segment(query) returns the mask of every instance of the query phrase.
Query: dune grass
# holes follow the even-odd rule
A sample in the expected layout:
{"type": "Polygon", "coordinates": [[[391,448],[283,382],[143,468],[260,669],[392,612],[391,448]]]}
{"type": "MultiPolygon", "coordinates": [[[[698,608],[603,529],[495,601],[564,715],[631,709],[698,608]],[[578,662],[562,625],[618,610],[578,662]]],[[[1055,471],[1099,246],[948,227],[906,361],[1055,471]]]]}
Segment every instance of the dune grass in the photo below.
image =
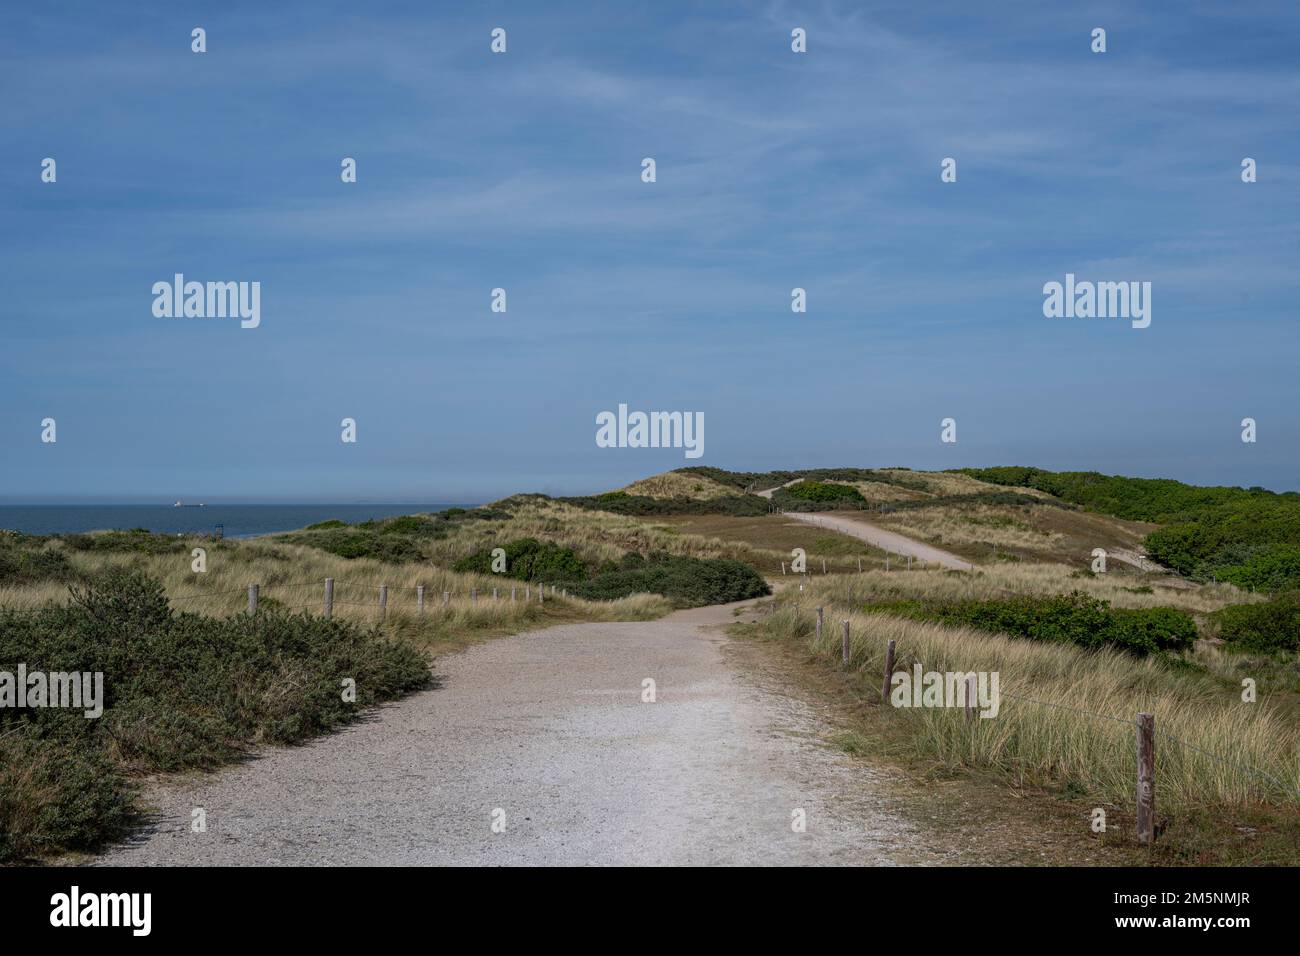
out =
{"type": "Polygon", "coordinates": [[[1202,616],[1229,604],[1246,603],[1262,599],[1225,583],[1192,588],[1161,586],[1158,578],[1143,586],[1138,577],[1087,573],[1061,564],[994,564],[967,571],[919,570],[886,572],[877,570],[856,574],[816,576],[817,593],[843,606],[879,601],[926,599],[946,601],[990,599],[1015,595],[1054,595],[1079,590],[1093,597],[1109,600],[1114,607],[1139,608],[1170,606],[1202,616]]]}
{"type": "MultiPolygon", "coordinates": [[[[379,587],[388,587],[386,620],[408,639],[431,643],[454,631],[507,632],[573,620],[640,620],[656,618],[672,608],[668,601],[655,595],[637,595],[610,602],[595,602],[549,595],[539,604],[536,586],[529,586],[530,600],[526,600],[524,583],[504,581],[498,576],[458,573],[421,563],[392,564],[365,558],[345,559],[310,547],[262,540],[216,542],[193,539],[186,544],[207,549],[207,572],[192,571],[189,546],[174,553],[155,555],[68,551],[68,561],[79,574],[91,574],[109,567],[137,569],[160,581],[174,610],[223,617],[247,609],[247,585],[258,584],[260,607],[319,613],[323,610],[325,578],[335,579],[334,617],[366,625],[380,622],[379,587]],[[424,615],[417,612],[417,586],[425,587],[424,615]],[[510,601],[510,587],[516,587],[516,601],[510,601]],[[443,592],[450,594],[444,606],[443,592]]],[[[70,591],[63,582],[48,581],[0,589],[0,607],[35,608],[49,601],[66,603],[70,591]]]]}
{"type": "MultiPolygon", "coordinates": [[[[1300,787],[1300,736],[1295,721],[1265,695],[1257,703],[1243,703],[1239,687],[1212,670],[1189,670],[1107,649],[1088,651],[1071,645],[1039,643],[858,610],[862,603],[848,596],[862,591],[843,578],[812,581],[802,593],[786,588],[776,598],[786,604],[760,624],[761,633],[778,640],[800,642],[826,666],[840,667],[841,620],[850,622],[851,652],[848,673],[865,700],[879,701],[887,641],[896,641],[895,673],[921,663],[926,671],[999,672],[1003,699],[998,716],[968,724],[960,710],[939,708],[892,709],[887,718],[905,725],[903,755],[947,768],[993,771],[1008,780],[1069,792],[1107,806],[1131,806],[1135,775],[1134,719],[1140,711],[1155,714],[1157,733],[1158,812],[1167,816],[1203,807],[1296,806],[1300,787]],[[814,606],[825,606],[828,625],[820,641],[816,639],[814,606]]],[[[907,585],[920,591],[922,579],[942,576],[915,574],[907,585]]],[[[956,588],[960,584],[931,580],[940,588],[956,588]]]]}

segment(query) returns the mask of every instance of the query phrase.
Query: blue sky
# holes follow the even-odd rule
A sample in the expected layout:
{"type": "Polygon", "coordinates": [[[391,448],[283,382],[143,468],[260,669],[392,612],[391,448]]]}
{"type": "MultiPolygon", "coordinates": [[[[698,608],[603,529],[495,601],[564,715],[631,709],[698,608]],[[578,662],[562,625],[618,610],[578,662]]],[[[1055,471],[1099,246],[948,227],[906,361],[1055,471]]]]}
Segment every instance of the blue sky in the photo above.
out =
{"type": "Polygon", "coordinates": [[[313,3],[50,4],[7,10],[0,36],[0,330],[0,496],[13,500],[147,498],[485,500],[519,490],[581,494],[689,463],[749,470],[841,465],[935,468],[1011,463],[1300,490],[1300,433],[1296,411],[1300,174],[1300,14],[1294,4],[538,3],[313,3]],[[1152,281],[1153,324],[1044,318],[1042,286],[1070,272],[1087,279],[1152,281]],[[688,462],[680,450],[597,448],[595,415],[623,402],[635,409],[703,411],[706,455],[688,462]],[[153,317],[151,285],[179,271],[190,279],[261,281],[262,323],[153,317]],[[791,28],[808,30],[808,54],[790,52],[791,28]],[[508,53],[489,52],[490,30],[507,29],[508,53]],[[342,157],[357,158],[358,183],[340,182],[342,157]],[[491,288],[507,289],[508,313],[489,311],[491,288]],[[957,444],[939,442],[942,418],[958,420],[957,444]],[[940,183],[939,162],[956,157],[958,182],[940,183]],[[808,313],[789,311],[793,287],[807,288],[808,313]],[[358,443],[339,441],[342,418],[358,420],[358,443]],[[58,443],[40,443],[40,421],[57,419],[58,443]],[[1107,53],[1090,53],[1090,30],[1107,29],[1107,53]],[[194,26],[207,29],[208,53],[189,51],[194,26]],[[1239,441],[1245,416],[1258,420],[1258,443],[1239,441]],[[1240,161],[1257,160],[1259,182],[1241,183],[1240,161]],[[45,156],[57,159],[58,182],[39,181],[45,156]],[[644,156],[656,158],[658,182],[640,181],[644,156]]]}

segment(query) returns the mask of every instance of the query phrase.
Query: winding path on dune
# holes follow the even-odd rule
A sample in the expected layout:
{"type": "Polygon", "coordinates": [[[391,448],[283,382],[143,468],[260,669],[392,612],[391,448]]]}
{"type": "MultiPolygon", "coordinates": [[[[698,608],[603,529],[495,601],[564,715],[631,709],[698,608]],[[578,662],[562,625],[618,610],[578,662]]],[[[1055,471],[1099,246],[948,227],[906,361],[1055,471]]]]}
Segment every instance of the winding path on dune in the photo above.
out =
{"type": "Polygon", "coordinates": [[[951,553],[890,530],[885,529],[854,517],[844,517],[822,513],[783,512],[783,517],[831,529],[860,539],[878,548],[900,555],[908,555],[955,570],[970,570],[974,565],[951,553]]]}
{"type": "MultiPolygon", "coordinates": [[[[974,565],[953,554],[893,531],[882,528],[863,520],[822,513],[782,512],[783,517],[829,528],[865,541],[873,546],[900,555],[911,556],[955,570],[970,570],[974,565]]],[[[777,487],[756,492],[756,496],[771,499],[777,487]]],[[[788,487],[805,479],[796,478],[778,487],[788,487]]]]}
{"type": "Polygon", "coordinates": [[[435,662],[443,686],[408,697],[341,731],[297,748],[269,749],[253,760],[215,773],[164,778],[147,787],[144,801],[156,811],[151,825],[97,861],[115,865],[442,864],[878,864],[939,862],[944,856],[894,811],[883,774],[824,743],[825,715],[757,664],[760,647],[729,639],[721,626],[734,619],[730,605],[682,612],[651,622],[564,625],[486,642],[435,662]],[[192,810],[206,810],[207,833],[191,832],[192,810]],[[642,702],[644,679],[655,681],[656,702],[642,702]],[[791,828],[801,810],[807,831],[791,828]],[[493,832],[494,812],[504,831],[493,832]]]}

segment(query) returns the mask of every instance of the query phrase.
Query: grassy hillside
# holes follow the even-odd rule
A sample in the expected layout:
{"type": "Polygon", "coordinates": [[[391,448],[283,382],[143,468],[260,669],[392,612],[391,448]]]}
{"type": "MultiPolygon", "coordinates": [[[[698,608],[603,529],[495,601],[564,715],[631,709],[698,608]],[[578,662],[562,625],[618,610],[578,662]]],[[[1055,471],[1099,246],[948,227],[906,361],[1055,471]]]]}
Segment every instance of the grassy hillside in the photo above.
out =
{"type": "Polygon", "coordinates": [[[664,499],[685,499],[706,500],[733,496],[737,494],[735,488],[703,476],[674,471],[656,475],[633,483],[620,490],[628,495],[664,499]]]}
{"type": "MultiPolygon", "coordinates": [[[[1011,692],[1110,716],[1153,707],[1163,727],[1232,760],[1216,766],[1165,749],[1173,796],[1165,804],[1189,827],[1197,799],[1221,813],[1294,832],[1272,785],[1261,788],[1256,770],[1294,785],[1300,707],[1300,612],[1287,555],[1299,548],[1297,496],[1018,468],[936,473],[850,468],[754,473],[689,467],[604,495],[564,499],[522,493],[486,507],[349,524],[333,520],[270,538],[223,542],[125,531],[48,538],[0,532],[0,655],[33,669],[102,669],[114,687],[101,722],[0,712],[0,861],[94,846],[135,819],[132,779],[141,773],[218,764],[259,743],[299,741],[349,720],[361,708],[429,684],[431,656],[481,638],[570,621],[648,619],[679,607],[761,596],[773,582],[802,610],[775,613],[756,632],[775,640],[800,642],[828,664],[836,653],[831,636],[811,642],[809,610],[821,603],[835,620],[850,619],[855,637],[851,675],[867,698],[882,638],[893,636],[919,660],[1006,667],[1011,692]],[[969,557],[972,571],[885,569],[884,554],[851,536],[791,519],[782,511],[863,511],[862,519],[969,557]],[[363,676],[367,691],[342,708],[333,689],[343,669],[363,676]],[[795,548],[807,552],[809,578],[781,579],[795,548]],[[1184,578],[1141,568],[1143,545],[1184,578]],[[324,579],[335,579],[334,620],[321,619],[324,579]],[[1107,574],[1089,570],[1094,546],[1112,552],[1107,574]],[[1259,704],[1240,704],[1243,678],[1259,688],[1259,704]],[[248,584],[259,584],[258,614],[246,615],[248,584]],[[191,569],[196,546],[207,550],[207,570],[191,569]],[[494,548],[505,551],[505,568],[494,565],[494,548]],[[1236,760],[1255,770],[1223,769],[1236,760]]],[[[1062,714],[1042,715],[1016,706],[1011,719],[973,738],[945,714],[891,717],[887,738],[949,771],[988,773],[1123,807],[1124,736],[1062,714]]]]}
{"type": "Polygon", "coordinates": [[[1226,580],[1252,590],[1279,591],[1300,586],[1300,493],[1277,494],[1260,488],[1200,487],[1163,479],[1141,479],[1087,472],[1051,472],[1022,466],[963,470],[964,474],[987,482],[1042,491],[1100,513],[1163,525],[1146,537],[1145,544],[1151,558],[1178,572],[1200,580],[1226,580]]]}
{"type": "Polygon", "coordinates": [[[608,495],[583,500],[582,507],[594,510],[607,507],[651,523],[734,536],[786,559],[792,547],[802,547],[821,558],[852,557],[840,570],[855,567],[858,556],[867,564],[883,563],[883,554],[861,544],[847,549],[831,539],[811,547],[813,531],[768,512],[864,511],[871,522],[944,549],[976,563],[1015,561],[1070,563],[1088,568],[1094,548],[1103,547],[1113,556],[1110,571],[1124,574],[1131,565],[1142,565],[1143,539],[1156,525],[1092,513],[1037,488],[1009,487],[955,472],[930,473],[899,469],[828,468],[797,472],[729,472],[714,468],[686,468],[627,486],[662,496],[630,508],[626,499],[608,495]],[[705,481],[710,489],[730,488],[745,495],[739,499],[718,495],[705,499],[689,499],[676,496],[683,482],[705,481]],[[768,500],[746,493],[746,489],[772,492],[768,500]],[[737,514],[735,502],[744,502],[751,513],[737,514]]]}
{"type": "MultiPolygon", "coordinates": [[[[1225,663],[1219,648],[1203,643],[1194,650],[1140,657],[1119,648],[1083,647],[1065,640],[1029,640],[954,621],[924,620],[873,605],[873,599],[911,593],[932,601],[977,593],[992,601],[1010,585],[1051,593],[1077,582],[1090,592],[1104,587],[1119,606],[1164,600],[1210,606],[1231,590],[1191,598],[1185,590],[1161,596],[1128,594],[1110,582],[1078,582],[1038,570],[1026,577],[1024,568],[1000,568],[967,575],[933,573],[845,575],[814,579],[803,593],[788,585],[777,596],[780,608],[757,624],[737,626],[737,632],[786,645],[839,675],[845,691],[858,699],[857,729],[840,739],[846,749],[905,764],[925,777],[969,776],[986,787],[1007,786],[1021,799],[1041,799],[1063,808],[1085,834],[1093,807],[1105,808],[1109,831],[1094,837],[1099,845],[1122,851],[1133,847],[1134,715],[1142,711],[1156,714],[1160,840],[1139,858],[1167,863],[1294,864],[1300,839],[1300,725],[1293,697],[1284,689],[1263,688],[1256,704],[1241,701],[1240,667],[1225,663]],[[980,671],[1000,673],[1002,705],[997,718],[966,723],[959,708],[897,708],[879,702],[886,647],[896,641],[895,670],[980,671]],[[850,622],[850,663],[842,666],[839,621],[850,622]],[[816,635],[814,609],[819,605],[833,625],[816,635]]],[[[1271,659],[1245,658],[1246,672],[1258,677],[1271,659]]]]}

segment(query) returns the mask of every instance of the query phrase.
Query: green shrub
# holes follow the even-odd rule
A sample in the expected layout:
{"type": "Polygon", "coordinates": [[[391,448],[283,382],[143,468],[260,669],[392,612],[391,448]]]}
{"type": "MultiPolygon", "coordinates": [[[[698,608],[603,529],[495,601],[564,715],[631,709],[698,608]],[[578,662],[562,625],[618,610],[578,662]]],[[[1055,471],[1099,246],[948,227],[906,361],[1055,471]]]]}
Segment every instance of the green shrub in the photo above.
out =
{"type": "MultiPolygon", "coordinates": [[[[746,599],[771,593],[763,577],[753,568],[739,561],[720,559],[703,559],[656,552],[646,556],[636,552],[625,553],[620,560],[593,567],[570,549],[528,537],[500,545],[506,552],[506,577],[563,585],[573,596],[593,600],[613,600],[639,593],[662,594],[679,606],[699,606],[746,599]]],[[[457,561],[453,570],[491,574],[491,549],[484,549],[457,561]]]]}
{"type": "Polygon", "coordinates": [[[771,508],[768,501],[755,495],[725,496],[706,500],[686,499],[666,499],[632,495],[622,492],[611,492],[602,495],[558,498],[560,502],[588,510],[596,510],[632,516],[679,515],[723,515],[748,517],[767,514],[771,508]]]}
{"type": "Polygon", "coordinates": [[[379,533],[385,535],[400,534],[439,538],[446,536],[446,520],[435,517],[419,515],[411,515],[392,518],[384,522],[380,528],[379,533]]]}
{"type": "Polygon", "coordinates": [[[1255,590],[1276,591],[1300,586],[1300,494],[1293,492],[1278,494],[1259,488],[1193,486],[1167,479],[1143,479],[1104,475],[1093,472],[1050,472],[1035,468],[1003,467],[960,470],[975,478],[997,484],[1035,488],[1090,509],[1122,518],[1162,523],[1166,525],[1147,535],[1144,543],[1151,558],[1181,574],[1207,580],[1212,576],[1255,590]]]}
{"type": "Polygon", "coordinates": [[[664,595],[679,606],[690,607],[744,600],[768,594],[770,590],[762,576],[752,567],[742,562],[728,559],[702,559],[656,552],[645,557],[631,552],[616,566],[607,566],[589,579],[565,584],[571,594],[592,600],[612,600],[638,593],[652,593],[664,595]]]}
{"type": "MultiPolygon", "coordinates": [[[[587,566],[573,551],[550,542],[544,543],[532,538],[514,540],[501,546],[506,554],[506,569],[502,574],[518,580],[552,582],[585,577],[587,573],[587,566]]],[[[453,567],[454,571],[493,574],[491,549],[485,549],[457,561],[453,567]]]]}
{"type": "Polygon", "coordinates": [[[159,583],[137,572],[114,570],[73,591],[73,603],[23,611],[0,609],[0,660],[7,671],[24,662],[28,671],[103,672],[103,716],[88,720],[80,709],[0,707],[0,863],[68,849],[88,849],[119,834],[135,815],[125,771],[165,771],[213,766],[238,757],[256,742],[294,743],[356,717],[360,709],[428,684],[431,678],[424,659],[412,649],[385,641],[377,631],[364,631],[346,622],[270,610],[223,619],[172,613],[159,583]],[[343,678],[356,680],[357,703],[343,702],[340,689],[343,678]]]}
{"type": "Polygon", "coordinates": [[[1072,643],[1085,647],[1114,646],[1141,656],[1159,650],[1177,651],[1192,647],[1197,636],[1194,620],[1184,612],[1171,608],[1115,609],[1105,600],[1093,598],[1079,590],[1068,594],[1049,596],[1024,595],[1005,599],[959,601],[951,603],[912,601],[869,605],[868,609],[974,628],[1032,640],[1072,643]]]}
{"type": "Polygon", "coordinates": [[[396,534],[386,535],[380,533],[375,527],[345,526],[321,530],[297,532],[277,536],[276,540],[290,543],[307,545],[347,559],[368,558],[394,563],[423,560],[424,553],[418,541],[413,536],[396,534]]]}
{"type": "Polygon", "coordinates": [[[72,550],[113,553],[133,553],[155,555],[188,551],[190,546],[185,539],[173,535],[155,534],[145,529],[135,529],[127,531],[118,530],[89,534],[74,534],[61,537],[65,545],[72,550]]]}
{"type": "Polygon", "coordinates": [[[75,571],[62,551],[43,548],[40,539],[29,539],[21,535],[2,534],[0,538],[0,585],[17,585],[48,581],[70,581],[76,577],[75,571]]]}
{"type": "Polygon", "coordinates": [[[861,494],[854,486],[811,480],[803,480],[782,490],[784,494],[796,499],[820,503],[839,502],[866,503],[861,494]]]}
{"type": "Polygon", "coordinates": [[[1212,619],[1218,628],[1220,637],[1233,649],[1265,653],[1300,650],[1300,592],[1289,592],[1267,602],[1241,605],[1230,605],[1213,613],[1212,619]]]}

